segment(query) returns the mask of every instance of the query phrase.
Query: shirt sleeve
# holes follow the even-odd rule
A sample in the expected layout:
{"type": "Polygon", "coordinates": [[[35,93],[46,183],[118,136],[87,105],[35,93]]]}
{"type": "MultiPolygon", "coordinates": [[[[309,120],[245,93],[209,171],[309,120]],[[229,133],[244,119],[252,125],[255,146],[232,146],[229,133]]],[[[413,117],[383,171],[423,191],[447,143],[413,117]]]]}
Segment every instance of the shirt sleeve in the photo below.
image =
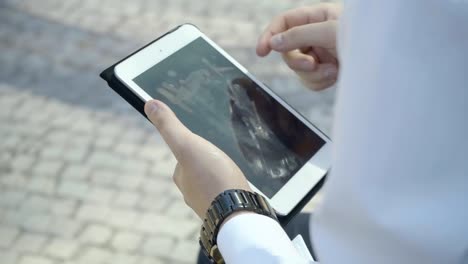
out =
{"type": "Polygon", "coordinates": [[[235,264],[240,263],[244,264],[249,263],[290,263],[307,264],[314,263],[300,255],[287,235],[278,222],[266,216],[251,213],[241,214],[230,219],[223,225],[218,235],[217,240],[219,249],[226,263],[231,264],[235,264]]]}
{"type": "Polygon", "coordinates": [[[314,250],[322,263],[331,264],[353,263],[366,264],[421,263],[427,264],[452,263],[468,263],[468,161],[468,1],[457,0],[445,1],[421,0],[409,1],[393,0],[389,1],[346,1],[340,29],[340,73],[334,118],[332,170],[324,186],[321,205],[314,210],[312,233],[314,250]]]}

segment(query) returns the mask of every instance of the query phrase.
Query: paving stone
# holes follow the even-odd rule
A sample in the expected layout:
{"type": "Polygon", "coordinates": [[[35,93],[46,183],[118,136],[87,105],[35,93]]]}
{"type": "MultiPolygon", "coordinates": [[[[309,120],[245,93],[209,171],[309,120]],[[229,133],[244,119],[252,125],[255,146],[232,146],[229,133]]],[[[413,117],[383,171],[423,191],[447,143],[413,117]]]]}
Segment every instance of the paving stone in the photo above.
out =
{"type": "MultiPolygon", "coordinates": [[[[21,226],[24,229],[29,232],[34,232],[44,234],[50,234],[62,238],[68,239],[73,238],[81,227],[81,222],[70,219],[65,217],[55,216],[45,213],[39,213],[35,214],[30,214],[25,216],[28,218],[22,219],[21,226]]],[[[21,217],[21,215],[18,216],[21,217]]]]}
{"type": "Polygon", "coordinates": [[[22,139],[20,136],[16,135],[11,135],[6,138],[2,138],[4,139],[0,142],[0,146],[3,148],[1,149],[13,149],[21,143],[22,139]]]}
{"type": "Polygon", "coordinates": [[[108,226],[95,224],[91,224],[82,232],[79,238],[80,241],[85,244],[94,245],[102,245],[108,242],[110,239],[112,235],[112,231],[108,226]]]}
{"type": "Polygon", "coordinates": [[[2,261],[3,264],[15,264],[17,263],[17,259],[20,257],[20,253],[16,251],[8,250],[4,250],[0,249],[0,254],[2,261]]]}
{"type": "Polygon", "coordinates": [[[85,149],[84,152],[92,146],[92,142],[96,139],[92,137],[92,136],[91,132],[85,132],[87,133],[82,132],[84,133],[73,133],[68,143],[67,144],[70,148],[66,149],[69,150],[69,151],[74,149],[73,148],[81,149],[81,148],[85,149]]]}
{"type": "Polygon", "coordinates": [[[58,193],[62,195],[74,198],[83,199],[85,199],[90,190],[89,184],[83,181],[73,180],[63,180],[58,186],[58,193]]]}
{"type": "Polygon", "coordinates": [[[146,194],[142,200],[137,204],[137,208],[140,208],[148,212],[161,212],[165,210],[171,202],[171,198],[166,195],[163,193],[153,193],[151,194],[146,194]]]}
{"type": "Polygon", "coordinates": [[[125,228],[129,229],[133,228],[136,222],[141,216],[142,215],[138,212],[133,211],[131,210],[117,209],[113,209],[109,211],[109,215],[107,219],[107,223],[112,226],[119,228],[125,228]]]}
{"type": "Polygon", "coordinates": [[[75,132],[82,133],[88,133],[93,132],[97,124],[92,118],[86,116],[80,115],[81,118],[75,121],[72,127],[69,128],[75,132]]]}
{"type": "Polygon", "coordinates": [[[137,231],[145,232],[151,234],[159,234],[171,236],[176,237],[182,239],[189,237],[192,232],[199,227],[200,223],[199,221],[193,221],[181,219],[174,219],[173,217],[169,217],[165,215],[160,215],[153,213],[146,213],[139,219],[134,227],[137,231]]]}
{"type": "Polygon", "coordinates": [[[79,245],[75,242],[70,240],[58,239],[54,239],[53,241],[49,243],[45,250],[45,254],[50,256],[54,258],[63,259],[70,259],[75,253],[79,247],[79,245]]]}
{"type": "Polygon", "coordinates": [[[31,195],[24,200],[19,209],[25,212],[34,213],[49,213],[53,215],[60,216],[69,216],[73,213],[75,209],[77,204],[77,200],[68,199],[64,198],[60,199],[55,199],[55,197],[39,195],[35,194],[29,194],[31,195]]]}
{"type": "Polygon", "coordinates": [[[133,207],[138,203],[141,198],[137,193],[128,191],[120,191],[117,195],[113,201],[113,204],[120,207],[133,207]]]}
{"type": "Polygon", "coordinates": [[[13,155],[12,153],[5,150],[4,151],[0,153],[0,166],[2,167],[6,167],[8,163],[9,165],[11,162],[11,158],[12,160],[13,155]]]}
{"type": "Polygon", "coordinates": [[[186,218],[190,219],[192,215],[193,210],[186,204],[184,202],[177,199],[170,202],[168,207],[166,211],[165,212],[166,215],[171,216],[175,218],[186,218]]]}
{"type": "Polygon", "coordinates": [[[17,208],[13,208],[3,207],[2,209],[1,207],[0,221],[5,225],[17,226],[19,227],[23,225],[29,214],[25,213],[27,212],[22,211],[17,208]]]}
{"type": "Polygon", "coordinates": [[[22,201],[26,199],[26,193],[22,191],[13,189],[8,189],[0,192],[0,205],[5,206],[14,207],[21,203],[22,201]]]}
{"type": "Polygon", "coordinates": [[[92,166],[94,166],[98,168],[107,168],[119,171],[123,160],[123,158],[113,154],[106,152],[98,151],[94,151],[88,158],[88,163],[92,166]]]}
{"type": "Polygon", "coordinates": [[[182,200],[184,199],[182,194],[175,184],[174,184],[169,188],[167,190],[168,194],[171,198],[175,199],[182,200]]]}
{"type": "Polygon", "coordinates": [[[112,251],[96,247],[87,247],[87,249],[86,247],[79,258],[78,256],[78,261],[80,261],[84,263],[108,263],[112,261],[113,254],[112,251]]]}
{"type": "Polygon", "coordinates": [[[99,185],[110,186],[115,185],[118,181],[117,179],[119,174],[114,171],[105,169],[94,169],[91,174],[90,179],[93,184],[99,185]]]}
{"type": "Polygon", "coordinates": [[[31,195],[22,203],[21,208],[21,210],[35,212],[48,212],[50,209],[51,204],[51,200],[48,198],[43,196],[37,195],[31,195]]]}
{"type": "Polygon", "coordinates": [[[138,234],[131,232],[123,231],[115,234],[113,239],[112,240],[111,245],[117,250],[127,252],[131,252],[137,249],[141,243],[142,241],[142,236],[138,234]]]}
{"type": "Polygon", "coordinates": [[[75,211],[78,204],[77,200],[61,198],[63,199],[58,200],[58,199],[53,201],[50,206],[50,213],[54,215],[61,216],[71,216],[75,211]]]}
{"type": "Polygon", "coordinates": [[[31,138],[24,139],[21,143],[16,146],[15,150],[18,154],[19,153],[26,155],[35,155],[39,152],[42,147],[42,142],[38,141],[31,137],[31,138]]]}
{"type": "Polygon", "coordinates": [[[146,192],[151,194],[152,193],[160,194],[163,193],[168,193],[168,189],[176,188],[176,186],[172,180],[170,181],[163,179],[154,178],[150,179],[145,179],[145,184],[140,187],[146,192]]]}
{"type": "Polygon", "coordinates": [[[81,180],[85,179],[89,176],[90,170],[90,168],[82,165],[68,165],[64,170],[62,173],[62,177],[67,179],[76,180],[81,180]]]}
{"type": "Polygon", "coordinates": [[[28,182],[27,185],[28,190],[41,193],[50,194],[54,192],[55,188],[55,181],[53,178],[49,178],[33,176],[28,182]]]}
{"type": "Polygon", "coordinates": [[[13,246],[13,250],[23,253],[40,253],[41,248],[44,246],[48,238],[47,236],[43,235],[36,234],[30,233],[23,233],[16,241],[13,246]]]}
{"type": "Polygon", "coordinates": [[[78,210],[77,214],[77,218],[80,219],[85,220],[89,220],[101,222],[106,222],[110,213],[110,211],[109,207],[101,205],[97,205],[83,204],[78,210]]]}
{"type": "Polygon", "coordinates": [[[119,253],[114,254],[112,258],[112,263],[115,264],[136,264],[136,263],[140,264],[138,256],[119,252],[119,253]]]}
{"type": "Polygon", "coordinates": [[[49,233],[50,225],[51,227],[52,218],[53,217],[48,214],[44,213],[39,213],[35,214],[31,214],[27,215],[27,218],[23,219],[21,225],[26,231],[31,232],[37,232],[45,234],[49,233]]]}
{"type": "Polygon", "coordinates": [[[141,186],[145,186],[147,182],[143,177],[142,174],[137,174],[127,173],[120,176],[114,178],[114,183],[116,187],[122,190],[135,190],[139,187],[141,186]]]}
{"type": "Polygon", "coordinates": [[[113,122],[108,122],[101,124],[98,129],[100,130],[98,132],[100,136],[98,141],[109,139],[112,139],[112,144],[116,144],[119,142],[115,139],[119,138],[124,128],[113,122]]]}
{"type": "Polygon", "coordinates": [[[4,227],[0,226],[0,248],[9,248],[12,244],[15,239],[18,235],[19,234],[19,230],[17,228],[11,227],[4,227]]]}
{"type": "Polygon", "coordinates": [[[54,160],[55,161],[43,160],[42,160],[37,163],[37,165],[33,168],[32,175],[51,177],[57,176],[60,170],[63,166],[63,162],[54,160]]]}
{"type": "Polygon", "coordinates": [[[38,255],[25,255],[20,258],[19,264],[52,264],[54,263],[51,259],[38,255]]]}
{"type": "Polygon", "coordinates": [[[82,146],[78,147],[68,147],[64,150],[62,158],[66,161],[77,163],[79,163],[83,161],[88,154],[89,152],[89,148],[86,146],[82,146]]]}
{"type": "Polygon", "coordinates": [[[94,145],[101,150],[104,149],[109,149],[114,145],[116,140],[112,137],[103,136],[99,137],[94,141],[94,145]]]}
{"type": "Polygon", "coordinates": [[[51,220],[51,223],[47,230],[50,234],[51,233],[57,237],[67,239],[72,239],[77,235],[83,224],[79,221],[77,221],[73,219],[65,217],[54,216],[51,220]]]}
{"type": "Polygon", "coordinates": [[[61,158],[64,152],[64,147],[60,145],[52,145],[50,146],[45,148],[40,151],[41,158],[48,159],[57,159],[61,158]]]}
{"type": "Polygon", "coordinates": [[[106,204],[110,202],[116,195],[116,191],[107,188],[103,188],[98,186],[90,186],[89,190],[85,196],[82,197],[85,199],[91,201],[95,203],[101,203],[106,204]]]}
{"type": "Polygon", "coordinates": [[[35,158],[31,156],[25,155],[21,155],[14,157],[11,163],[11,167],[16,171],[22,171],[26,170],[32,166],[35,161],[35,158]]]}
{"type": "Polygon", "coordinates": [[[125,143],[121,142],[114,146],[114,151],[124,156],[128,156],[130,157],[134,155],[138,150],[139,146],[135,144],[129,143],[125,143]]]}
{"type": "Polygon", "coordinates": [[[142,253],[148,256],[167,256],[168,252],[172,252],[175,245],[175,240],[172,238],[168,236],[163,236],[157,235],[159,236],[152,236],[146,240],[141,250],[142,253]]]}
{"type": "Polygon", "coordinates": [[[151,145],[142,146],[136,151],[136,155],[142,158],[147,159],[156,164],[161,161],[165,161],[171,154],[169,149],[158,144],[158,145],[151,144],[151,145]]]}
{"type": "Polygon", "coordinates": [[[133,157],[124,159],[121,160],[120,168],[124,171],[128,173],[140,175],[146,173],[149,167],[149,166],[148,162],[142,159],[137,159],[134,155],[133,157]]]}
{"type": "MultiPolygon", "coordinates": [[[[61,129],[69,127],[70,123],[74,121],[65,116],[60,116],[50,122],[49,125],[55,129],[61,129]]],[[[67,108],[62,105],[60,105],[58,106],[54,106],[58,109],[55,111],[63,111],[67,108]]],[[[52,104],[47,105],[50,107],[51,105],[52,104]]],[[[52,103],[54,103],[53,101],[52,103]]],[[[50,138],[49,136],[48,138],[50,138]]]]}
{"type": "Polygon", "coordinates": [[[54,145],[66,145],[70,140],[70,133],[66,131],[53,131],[49,133],[48,133],[46,137],[46,140],[52,143],[54,143],[54,145]]]}
{"type": "Polygon", "coordinates": [[[25,186],[27,181],[25,176],[23,174],[15,172],[11,172],[7,174],[0,177],[0,185],[3,185],[10,188],[20,188],[24,186],[25,186]]]}
{"type": "Polygon", "coordinates": [[[171,259],[184,262],[192,262],[197,258],[200,247],[198,243],[190,241],[191,242],[183,241],[179,241],[173,249],[171,254],[169,255],[171,259]]]}
{"type": "Polygon", "coordinates": [[[167,262],[163,262],[161,259],[150,257],[141,257],[138,262],[140,264],[162,264],[167,262]]]}
{"type": "Polygon", "coordinates": [[[170,152],[169,155],[166,157],[164,161],[156,162],[154,162],[151,168],[151,175],[158,177],[159,177],[172,180],[173,173],[175,169],[177,162],[177,161],[170,152]]]}

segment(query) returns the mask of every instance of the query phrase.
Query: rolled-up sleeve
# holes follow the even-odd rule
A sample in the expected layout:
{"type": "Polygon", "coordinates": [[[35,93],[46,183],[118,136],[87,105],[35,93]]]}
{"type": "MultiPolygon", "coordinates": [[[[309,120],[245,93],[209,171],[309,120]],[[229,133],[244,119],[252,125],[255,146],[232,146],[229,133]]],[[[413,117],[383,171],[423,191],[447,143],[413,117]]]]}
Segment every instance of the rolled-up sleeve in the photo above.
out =
{"type": "Polygon", "coordinates": [[[278,222],[266,216],[255,214],[248,214],[241,214],[228,220],[223,226],[220,231],[217,239],[219,249],[224,259],[227,264],[246,263],[298,263],[302,264],[313,263],[300,255],[289,238],[278,222]]]}

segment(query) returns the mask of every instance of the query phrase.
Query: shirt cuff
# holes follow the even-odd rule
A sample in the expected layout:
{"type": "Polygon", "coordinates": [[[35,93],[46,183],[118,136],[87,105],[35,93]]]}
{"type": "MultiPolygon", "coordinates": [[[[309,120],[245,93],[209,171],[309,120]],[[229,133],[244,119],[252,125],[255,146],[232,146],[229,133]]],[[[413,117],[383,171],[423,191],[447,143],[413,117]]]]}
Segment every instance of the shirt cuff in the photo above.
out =
{"type": "Polygon", "coordinates": [[[311,263],[297,252],[293,244],[278,222],[269,217],[254,213],[240,214],[230,219],[223,225],[218,234],[217,243],[219,249],[226,263],[232,264],[241,263],[311,263]]]}

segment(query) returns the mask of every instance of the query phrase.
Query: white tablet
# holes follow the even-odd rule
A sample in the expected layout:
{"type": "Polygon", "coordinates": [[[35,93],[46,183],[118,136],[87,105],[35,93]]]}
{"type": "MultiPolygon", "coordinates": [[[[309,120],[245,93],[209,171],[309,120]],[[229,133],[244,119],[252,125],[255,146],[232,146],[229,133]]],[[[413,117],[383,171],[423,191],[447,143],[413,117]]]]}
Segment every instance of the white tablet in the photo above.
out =
{"type": "Polygon", "coordinates": [[[323,178],[330,166],[330,140],[320,131],[253,76],[242,66],[194,26],[186,23],[123,61],[115,67],[115,76],[145,102],[153,98],[165,102],[189,129],[213,143],[231,157],[241,169],[249,181],[252,189],[264,195],[278,214],[287,215],[316,184],[323,178]]]}

